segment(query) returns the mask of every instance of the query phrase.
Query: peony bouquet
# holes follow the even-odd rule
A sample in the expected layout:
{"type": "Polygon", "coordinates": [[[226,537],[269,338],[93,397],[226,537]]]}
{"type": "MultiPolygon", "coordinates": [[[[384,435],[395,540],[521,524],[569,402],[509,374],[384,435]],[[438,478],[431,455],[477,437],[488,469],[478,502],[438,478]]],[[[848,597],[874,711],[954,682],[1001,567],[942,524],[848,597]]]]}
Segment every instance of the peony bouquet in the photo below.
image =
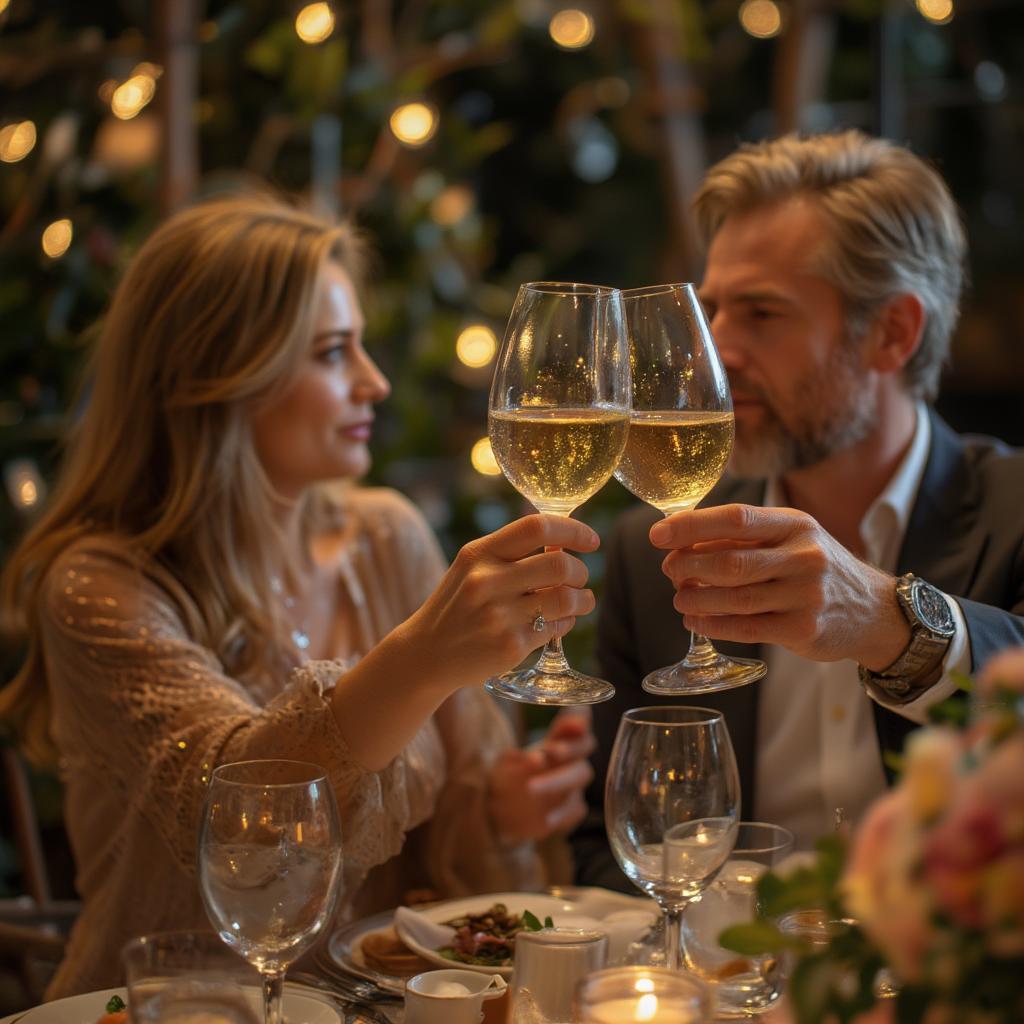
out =
{"type": "Polygon", "coordinates": [[[820,843],[817,864],[783,877],[769,875],[762,878],[758,922],[729,929],[722,942],[741,953],[775,952],[794,964],[789,981],[790,1001],[799,1024],[853,1021],[868,1011],[903,1024],[1016,1024],[1024,1023],[1024,649],[1014,649],[992,659],[974,686],[970,701],[954,700],[938,710],[936,724],[912,734],[908,742],[899,784],[875,803],[847,846],[835,837],[820,843]],[[817,906],[828,924],[828,940],[815,944],[786,927],[786,914],[817,906]]]}

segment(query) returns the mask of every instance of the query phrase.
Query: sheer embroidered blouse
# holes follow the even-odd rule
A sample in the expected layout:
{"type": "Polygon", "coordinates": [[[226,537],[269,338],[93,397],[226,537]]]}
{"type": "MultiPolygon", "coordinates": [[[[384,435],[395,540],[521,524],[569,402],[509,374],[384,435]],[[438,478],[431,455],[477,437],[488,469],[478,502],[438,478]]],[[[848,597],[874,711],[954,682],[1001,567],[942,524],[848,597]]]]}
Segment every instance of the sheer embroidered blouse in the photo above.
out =
{"type": "MultiPolygon", "coordinates": [[[[460,690],[435,713],[400,756],[381,772],[366,772],[348,753],[325,695],[345,670],[339,661],[306,662],[285,678],[229,678],[214,653],[192,641],[184,625],[189,596],[172,576],[154,563],[142,565],[113,539],[78,541],[56,561],[46,578],[41,612],[46,668],[54,706],[53,731],[62,755],[66,822],[77,866],[77,886],[84,903],[64,960],[47,994],[51,998],[120,984],[119,948],[131,936],[160,930],[209,927],[198,893],[195,868],[197,839],[206,779],[217,764],[259,757],[293,758],[321,763],[332,780],[342,814],[344,882],[338,919],[357,917],[396,905],[409,888],[428,887],[447,895],[535,887],[542,882],[532,847],[500,848],[489,831],[485,806],[486,779],[494,757],[514,741],[505,717],[482,690],[460,690]]],[[[414,507],[392,491],[354,488],[344,500],[349,541],[337,557],[337,581],[355,624],[354,649],[363,654],[422,604],[445,568],[436,540],[414,507]]]]}

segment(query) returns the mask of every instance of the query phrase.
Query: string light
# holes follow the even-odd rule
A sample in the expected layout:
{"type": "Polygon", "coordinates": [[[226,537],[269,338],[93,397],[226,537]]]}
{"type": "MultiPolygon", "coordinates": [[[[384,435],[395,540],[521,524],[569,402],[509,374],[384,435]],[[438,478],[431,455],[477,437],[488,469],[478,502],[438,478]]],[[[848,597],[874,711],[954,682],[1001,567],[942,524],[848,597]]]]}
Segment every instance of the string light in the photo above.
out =
{"type": "Polygon", "coordinates": [[[30,119],[20,122],[9,124],[0,130],[0,158],[3,162],[12,163],[20,161],[31,152],[37,142],[37,133],[35,125],[30,119]]]}
{"type": "Polygon", "coordinates": [[[295,19],[295,30],[301,40],[308,44],[315,44],[325,41],[332,33],[335,26],[335,16],[329,4],[325,2],[315,2],[307,5],[300,10],[295,19]]]}
{"type": "Polygon", "coordinates": [[[111,109],[114,115],[120,119],[127,120],[135,117],[152,99],[155,92],[155,78],[149,74],[138,74],[131,77],[115,89],[111,98],[111,109]]]}
{"type": "Polygon", "coordinates": [[[954,12],[954,5],[952,0],[916,0],[916,6],[921,15],[934,24],[943,25],[951,22],[954,12]]]}
{"type": "Polygon", "coordinates": [[[24,510],[33,509],[46,495],[46,486],[34,462],[30,459],[17,459],[4,466],[3,476],[9,498],[15,507],[24,510]]]}
{"type": "Polygon", "coordinates": [[[594,38],[595,30],[593,18],[583,10],[571,8],[558,11],[553,15],[549,24],[549,33],[555,44],[564,49],[580,49],[590,44],[594,38]]]}
{"type": "Polygon", "coordinates": [[[437,130],[438,122],[436,111],[432,106],[422,102],[412,102],[400,106],[394,110],[389,121],[390,128],[399,142],[411,147],[422,146],[433,137],[437,130]]]}
{"type": "Polygon", "coordinates": [[[456,342],[456,356],[465,365],[472,368],[480,368],[489,364],[493,359],[497,350],[497,339],[493,330],[484,324],[475,324],[466,327],[459,335],[456,342]]]}
{"type": "Polygon", "coordinates": [[[0,15],[2,15],[7,9],[11,0],[0,0],[0,15]]]}
{"type": "Polygon", "coordinates": [[[488,437],[483,437],[473,445],[470,456],[472,467],[479,473],[486,476],[496,476],[501,475],[501,470],[496,460],[488,437]]]}
{"type": "Polygon", "coordinates": [[[739,17],[741,25],[746,32],[754,37],[763,39],[770,38],[778,34],[782,26],[782,17],[778,4],[771,0],[744,0],[739,12],[739,17]]]}
{"type": "Polygon", "coordinates": [[[56,259],[65,253],[71,244],[73,233],[72,222],[68,219],[64,218],[51,223],[42,233],[41,241],[42,249],[47,256],[56,259]]]}

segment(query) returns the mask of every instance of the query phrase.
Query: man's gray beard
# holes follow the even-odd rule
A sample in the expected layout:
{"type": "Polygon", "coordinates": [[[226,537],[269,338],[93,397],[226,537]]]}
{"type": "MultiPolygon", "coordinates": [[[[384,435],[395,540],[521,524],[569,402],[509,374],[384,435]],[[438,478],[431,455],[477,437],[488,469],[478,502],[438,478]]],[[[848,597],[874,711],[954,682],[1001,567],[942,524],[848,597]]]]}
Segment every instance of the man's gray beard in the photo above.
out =
{"type": "Polygon", "coordinates": [[[877,423],[878,400],[876,395],[864,387],[863,376],[851,363],[850,354],[840,353],[830,369],[818,376],[809,376],[794,390],[801,400],[801,414],[795,426],[785,426],[767,402],[762,406],[765,414],[756,437],[741,439],[738,431],[728,468],[732,474],[748,478],[777,478],[794,470],[812,466],[854,445],[867,436],[877,423]]]}

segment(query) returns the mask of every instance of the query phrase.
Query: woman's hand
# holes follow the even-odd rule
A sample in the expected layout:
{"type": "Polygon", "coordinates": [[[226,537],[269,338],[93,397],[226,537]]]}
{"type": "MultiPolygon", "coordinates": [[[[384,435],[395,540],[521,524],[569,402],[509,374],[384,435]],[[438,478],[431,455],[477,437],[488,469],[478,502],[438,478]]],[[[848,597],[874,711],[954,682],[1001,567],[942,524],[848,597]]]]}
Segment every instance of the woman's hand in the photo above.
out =
{"type": "Polygon", "coordinates": [[[574,711],[561,713],[554,719],[543,741],[529,748],[510,750],[500,756],[492,771],[489,790],[490,814],[500,840],[509,844],[539,839],[556,832],[568,832],[583,820],[587,810],[583,791],[594,775],[587,758],[595,745],[589,715],[574,711]]]}
{"type": "Polygon", "coordinates": [[[589,573],[582,562],[563,550],[539,550],[550,548],[588,552],[597,549],[600,539],[587,525],[564,517],[535,514],[518,520],[489,535],[465,545],[429,599],[401,629],[407,641],[416,645],[419,659],[429,658],[429,667],[443,674],[448,692],[460,686],[478,684],[489,677],[511,669],[550,638],[570,632],[577,616],[591,612],[595,604],[593,593],[584,587],[589,573]],[[543,616],[544,629],[533,629],[536,617],[543,616]]]}

